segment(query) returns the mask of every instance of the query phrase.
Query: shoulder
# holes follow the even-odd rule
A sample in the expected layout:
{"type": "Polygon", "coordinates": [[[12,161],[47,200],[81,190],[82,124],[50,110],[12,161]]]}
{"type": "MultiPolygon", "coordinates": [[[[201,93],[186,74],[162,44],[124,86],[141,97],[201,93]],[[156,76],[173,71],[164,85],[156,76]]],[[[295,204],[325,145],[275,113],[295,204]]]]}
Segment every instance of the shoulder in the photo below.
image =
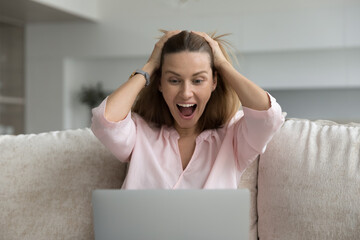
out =
{"type": "Polygon", "coordinates": [[[209,131],[210,133],[206,135],[208,135],[214,137],[217,139],[218,138],[222,140],[226,138],[226,137],[233,136],[233,135],[236,131],[236,129],[241,123],[244,116],[244,112],[241,110],[240,110],[235,113],[235,114],[225,125],[219,128],[213,129],[209,131]]]}
{"type": "Polygon", "coordinates": [[[131,115],[131,117],[134,122],[138,133],[142,132],[143,133],[148,136],[153,135],[158,135],[162,128],[157,126],[156,124],[146,121],[142,116],[134,112],[132,112],[131,115]]]}
{"type": "Polygon", "coordinates": [[[241,109],[237,111],[233,117],[232,117],[227,125],[227,128],[231,128],[232,127],[241,121],[241,120],[244,116],[244,111],[241,109]]]}

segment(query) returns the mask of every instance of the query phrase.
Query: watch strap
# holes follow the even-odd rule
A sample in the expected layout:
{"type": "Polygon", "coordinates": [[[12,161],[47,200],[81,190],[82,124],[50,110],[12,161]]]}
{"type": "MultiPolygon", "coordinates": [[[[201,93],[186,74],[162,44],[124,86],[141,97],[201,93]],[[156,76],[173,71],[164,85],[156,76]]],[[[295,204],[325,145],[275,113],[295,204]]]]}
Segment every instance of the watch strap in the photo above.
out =
{"type": "Polygon", "coordinates": [[[150,74],[140,69],[135,70],[131,75],[130,78],[136,75],[136,74],[140,74],[144,76],[146,81],[145,86],[148,86],[150,82],[150,74]]]}

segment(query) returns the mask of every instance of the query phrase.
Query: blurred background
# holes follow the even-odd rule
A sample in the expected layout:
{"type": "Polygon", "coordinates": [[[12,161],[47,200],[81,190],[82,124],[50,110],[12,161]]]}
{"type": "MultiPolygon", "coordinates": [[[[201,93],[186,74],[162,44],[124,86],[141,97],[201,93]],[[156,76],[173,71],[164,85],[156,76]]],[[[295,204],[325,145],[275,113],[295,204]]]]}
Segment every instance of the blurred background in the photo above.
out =
{"type": "Polygon", "coordinates": [[[236,66],[239,71],[272,94],[291,118],[324,119],[340,122],[360,122],[360,0],[192,0],[0,0],[0,134],[38,133],[48,131],[89,127],[90,121],[90,108],[103,97],[123,83],[134,70],[143,66],[147,60],[160,33],[157,29],[168,29],[195,30],[207,32],[232,33],[227,39],[232,43],[239,62],[236,66]]]}

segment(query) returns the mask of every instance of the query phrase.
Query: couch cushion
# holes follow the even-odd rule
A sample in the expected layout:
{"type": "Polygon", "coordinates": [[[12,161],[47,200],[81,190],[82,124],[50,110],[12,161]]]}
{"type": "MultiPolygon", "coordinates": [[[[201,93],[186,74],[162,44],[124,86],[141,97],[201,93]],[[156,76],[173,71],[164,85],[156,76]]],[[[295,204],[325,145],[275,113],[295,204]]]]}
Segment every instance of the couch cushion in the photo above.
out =
{"type": "Polygon", "coordinates": [[[0,136],[0,147],[1,151],[0,160],[0,239],[94,239],[93,234],[91,200],[91,193],[93,189],[102,188],[121,188],[126,166],[115,159],[94,136],[89,129],[81,129],[47,133],[12,136],[0,136]]]}
{"type": "Polygon", "coordinates": [[[260,157],[258,179],[258,232],[260,240],[267,239],[358,239],[360,235],[360,209],[359,205],[360,195],[360,125],[354,124],[343,125],[325,121],[313,121],[293,119],[287,120],[268,146],[267,151],[260,157]]]}
{"type": "Polygon", "coordinates": [[[256,240],[258,239],[257,230],[258,232],[257,225],[257,220],[258,222],[257,215],[257,185],[258,159],[257,159],[247,168],[241,177],[240,182],[238,186],[238,188],[244,188],[249,189],[251,201],[250,202],[250,217],[249,215],[250,221],[249,240],[256,240]]]}

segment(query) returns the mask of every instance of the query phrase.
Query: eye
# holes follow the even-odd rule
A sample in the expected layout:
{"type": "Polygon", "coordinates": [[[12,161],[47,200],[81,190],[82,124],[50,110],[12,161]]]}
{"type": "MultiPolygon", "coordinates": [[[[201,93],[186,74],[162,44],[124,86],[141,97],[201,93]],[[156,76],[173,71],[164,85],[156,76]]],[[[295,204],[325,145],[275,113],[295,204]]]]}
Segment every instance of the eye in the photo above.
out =
{"type": "Polygon", "coordinates": [[[172,78],[170,79],[168,79],[168,82],[171,84],[175,84],[173,85],[178,84],[180,83],[180,80],[172,78]]]}
{"type": "Polygon", "coordinates": [[[202,79],[195,79],[194,81],[193,79],[193,83],[197,85],[201,84],[204,80],[202,79]]]}

